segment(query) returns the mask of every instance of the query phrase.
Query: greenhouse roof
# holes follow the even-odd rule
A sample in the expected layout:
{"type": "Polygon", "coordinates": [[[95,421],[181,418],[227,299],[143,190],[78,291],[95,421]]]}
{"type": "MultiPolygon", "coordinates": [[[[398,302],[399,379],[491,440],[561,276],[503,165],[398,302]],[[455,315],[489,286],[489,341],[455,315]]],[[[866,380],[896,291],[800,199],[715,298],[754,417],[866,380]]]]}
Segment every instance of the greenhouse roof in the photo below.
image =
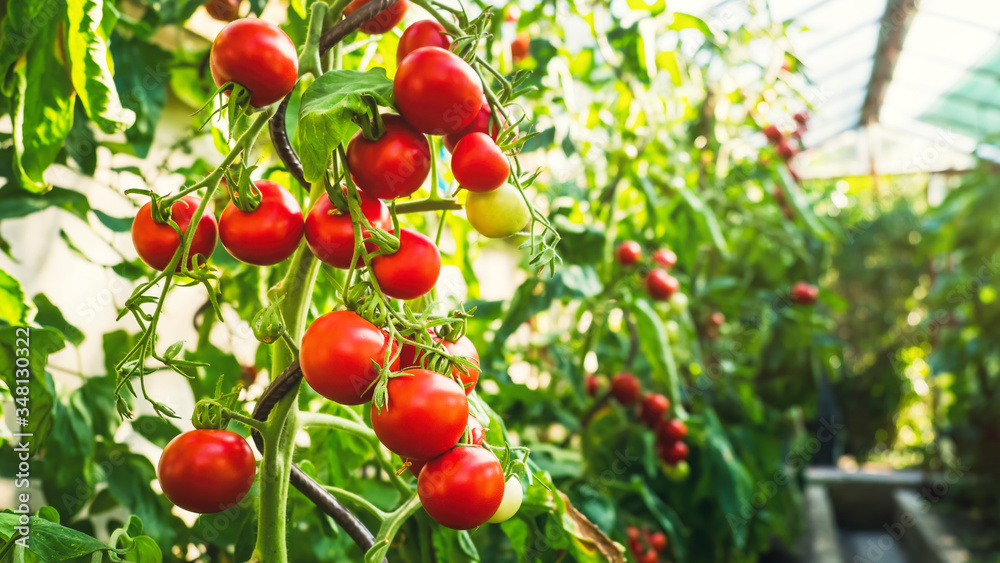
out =
{"type": "MultiPolygon", "coordinates": [[[[865,126],[879,124],[879,139],[907,137],[943,146],[950,151],[968,154],[978,149],[981,156],[997,159],[997,140],[1000,133],[1000,101],[991,96],[1000,81],[1000,2],[975,0],[770,0],[766,4],[772,20],[789,22],[789,51],[803,63],[803,73],[821,95],[813,102],[813,117],[803,141],[806,148],[820,153],[846,145],[856,146],[865,126]]],[[[752,17],[743,0],[685,0],[670,4],[675,10],[700,16],[724,31],[746,24],[752,17]]],[[[956,167],[954,159],[941,159],[935,169],[956,167]]],[[[910,152],[923,150],[913,146],[910,152]]]]}

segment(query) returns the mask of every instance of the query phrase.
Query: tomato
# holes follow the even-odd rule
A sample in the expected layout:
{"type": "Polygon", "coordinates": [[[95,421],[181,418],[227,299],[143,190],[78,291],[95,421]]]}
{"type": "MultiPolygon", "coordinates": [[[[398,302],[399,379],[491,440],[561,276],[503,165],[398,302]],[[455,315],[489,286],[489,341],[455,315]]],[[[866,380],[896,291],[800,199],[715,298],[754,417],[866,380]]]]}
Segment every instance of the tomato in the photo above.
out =
{"type": "Polygon", "coordinates": [[[649,543],[652,548],[658,552],[666,548],[667,544],[667,539],[665,535],[661,532],[655,532],[649,536],[649,543]]]}
{"type": "MultiPolygon", "coordinates": [[[[464,389],[467,396],[474,390],[478,380],[480,372],[478,368],[480,361],[477,349],[470,339],[464,335],[454,342],[443,340],[436,336],[432,337],[433,341],[441,344],[445,351],[450,355],[467,359],[477,367],[469,368],[464,366],[454,365],[451,372],[452,378],[459,382],[464,389]]],[[[403,369],[411,367],[422,367],[423,353],[411,345],[404,344],[400,356],[400,364],[403,369]]]]}
{"type": "Polygon", "coordinates": [[[521,484],[516,476],[512,476],[505,482],[504,493],[500,505],[492,517],[486,522],[496,524],[507,521],[515,515],[521,506],[523,499],[523,490],[521,484]]]}
{"type": "Polygon", "coordinates": [[[444,135],[460,131],[471,123],[479,111],[484,94],[481,79],[463,59],[451,52],[437,47],[422,47],[411,52],[400,65],[394,78],[393,89],[396,105],[401,115],[420,132],[436,135],[444,135]]]}
{"type": "MultiPolygon", "coordinates": [[[[355,313],[348,311],[335,311],[319,316],[307,329],[301,340],[299,362],[305,381],[321,396],[343,405],[363,404],[371,399],[374,389],[372,384],[378,377],[379,371],[372,363],[373,359],[380,366],[384,365],[387,346],[390,340],[388,335],[355,313]]],[[[390,366],[390,371],[398,370],[398,357],[390,366]]]]}
{"type": "Polygon", "coordinates": [[[670,402],[664,395],[657,393],[647,393],[644,397],[640,405],[639,418],[643,423],[652,428],[655,428],[669,408],[670,402]]]}
{"type": "Polygon", "coordinates": [[[179,435],[169,442],[162,452],[157,468],[157,478],[165,496],[178,507],[192,512],[204,514],[221,512],[239,503],[251,488],[256,472],[255,458],[245,439],[236,433],[225,430],[195,429],[179,435]]]}
{"type": "Polygon", "coordinates": [[[670,320],[665,323],[665,327],[667,332],[668,338],[672,341],[677,340],[680,335],[680,326],[675,320],[670,320]]]}
{"type": "Polygon", "coordinates": [[[371,407],[372,429],[385,447],[401,457],[420,460],[433,458],[454,447],[465,431],[469,414],[468,401],[460,386],[449,378],[425,369],[410,368],[402,375],[392,378],[388,384],[388,403],[380,410],[374,402],[371,407]]]}
{"type": "Polygon", "coordinates": [[[675,465],[686,460],[689,454],[689,448],[682,440],[669,443],[658,443],[658,449],[661,460],[670,465],[675,465]]]}
{"type": "Polygon", "coordinates": [[[793,119],[801,126],[807,125],[810,116],[808,111],[804,110],[794,114],[793,119]]]}
{"type": "Polygon", "coordinates": [[[637,264],[641,258],[642,252],[641,246],[636,241],[625,241],[616,248],[615,255],[617,261],[623,266],[631,266],[637,264]]]}
{"type": "Polygon", "coordinates": [[[790,295],[793,302],[799,305],[813,305],[818,298],[819,291],[817,287],[804,281],[800,281],[795,284],[792,289],[790,295]]]}
{"type": "Polygon", "coordinates": [[[261,195],[261,200],[257,208],[251,212],[243,212],[231,202],[226,207],[219,218],[219,232],[223,246],[237,259],[246,263],[261,266],[273,265],[285,260],[297,249],[303,235],[304,228],[302,211],[298,202],[290,192],[278,184],[265,180],[254,182],[261,195]]]}
{"type": "Polygon", "coordinates": [[[485,193],[470,192],[466,199],[466,214],[469,222],[477,232],[488,238],[505,238],[520,232],[528,223],[531,218],[531,213],[519,190],[510,184],[505,184],[498,189],[485,193]]]}
{"type": "Polygon", "coordinates": [[[629,526],[626,530],[627,537],[631,540],[639,541],[640,536],[640,532],[638,528],[634,526],[629,526]]]}
{"type": "Polygon", "coordinates": [[[411,126],[401,116],[390,114],[382,114],[382,120],[385,126],[385,132],[376,142],[365,139],[360,131],[354,135],[347,148],[348,167],[356,185],[370,195],[380,199],[389,200],[410,195],[419,189],[429,175],[430,167],[430,148],[426,137],[411,126]]]}
{"type": "MultiPolygon", "coordinates": [[[[307,215],[305,222],[305,238],[310,249],[322,262],[340,269],[350,269],[355,245],[353,223],[350,214],[339,212],[330,200],[327,194],[323,193],[307,215]]],[[[360,206],[362,213],[372,225],[388,231],[392,229],[391,215],[387,207],[380,201],[359,190],[360,206]]],[[[366,242],[365,247],[370,253],[378,248],[372,242],[366,242]]],[[[364,267],[363,259],[359,256],[356,262],[356,267],[364,267]]],[[[367,235],[367,231],[362,228],[362,236],[367,235]]]]}
{"type": "MultiPolygon", "coordinates": [[[[485,429],[475,416],[469,413],[467,428],[469,435],[469,439],[467,443],[478,446],[484,442],[485,438],[485,429]]],[[[418,476],[421,470],[426,464],[428,460],[423,460],[403,459],[409,463],[408,469],[414,476],[418,476]]]]}
{"type": "Polygon", "coordinates": [[[656,428],[658,440],[663,443],[669,443],[683,440],[688,434],[688,430],[686,424],[682,421],[677,419],[662,420],[656,428]]]}
{"type": "Polygon", "coordinates": [[[464,530],[475,528],[487,522],[498,510],[504,497],[505,485],[503,470],[495,455],[482,447],[458,447],[428,462],[418,477],[418,495],[423,506],[430,517],[438,523],[451,529],[464,530]]]}
{"type": "Polygon", "coordinates": [[[210,0],[205,6],[207,13],[213,18],[220,21],[230,22],[237,18],[239,14],[240,0],[210,0]]]}
{"type": "MultiPolygon", "coordinates": [[[[151,202],[147,202],[138,211],[131,228],[132,241],[138,255],[148,266],[161,271],[167,267],[180,246],[181,240],[177,233],[169,224],[156,222],[152,217],[151,202]]],[[[216,247],[218,235],[218,227],[214,216],[206,211],[198,221],[189,251],[187,264],[189,268],[193,266],[198,255],[202,258],[198,263],[207,261],[216,247]]],[[[182,233],[186,234],[192,217],[202,200],[192,196],[185,196],[171,204],[170,217],[177,225],[182,233]]],[[[177,272],[181,270],[179,262],[177,272]]]]}
{"type": "Polygon", "coordinates": [[[648,294],[655,300],[668,300],[679,288],[679,281],[664,270],[659,268],[650,271],[645,280],[645,284],[648,294]]]}
{"type": "Polygon", "coordinates": [[[781,159],[785,161],[791,160],[797,154],[797,149],[790,143],[788,141],[783,139],[778,143],[776,147],[776,151],[781,159]]]}
{"type": "Polygon", "coordinates": [[[640,393],[640,384],[638,380],[634,375],[627,373],[619,373],[612,378],[611,385],[611,394],[618,402],[624,405],[629,405],[634,403],[638,400],[640,393]]]}
{"type": "Polygon", "coordinates": [[[715,312],[711,314],[709,320],[710,324],[714,325],[714,326],[718,327],[724,324],[725,320],[725,315],[720,312],[715,312]]]}
{"type": "Polygon", "coordinates": [[[676,482],[682,482],[686,480],[690,472],[690,465],[685,461],[681,461],[675,464],[664,464],[662,468],[666,477],[671,481],[676,482]]]}
{"type": "Polygon", "coordinates": [[[376,256],[371,263],[372,272],[384,294],[393,298],[406,300],[415,299],[429,293],[434,287],[440,274],[441,264],[440,253],[432,240],[419,232],[409,229],[401,229],[399,248],[394,254],[376,256]]]}
{"type": "MultiPolygon", "coordinates": [[[[407,10],[408,6],[407,0],[399,0],[399,1],[378,13],[370,20],[359,27],[360,30],[368,34],[384,34],[388,32],[401,22],[407,10]]],[[[353,0],[344,10],[344,15],[347,16],[359,9],[371,0],[353,0]]]]}
{"type": "Polygon", "coordinates": [[[782,133],[777,126],[772,124],[766,127],[763,132],[768,141],[772,143],[777,143],[781,141],[783,137],[782,133]]]}
{"type": "Polygon", "coordinates": [[[670,302],[669,304],[672,310],[678,313],[682,313],[683,311],[687,309],[689,299],[687,295],[683,293],[677,292],[670,298],[670,302]]]}
{"type": "Polygon", "coordinates": [[[598,377],[594,375],[587,375],[585,381],[585,389],[588,396],[592,397],[596,396],[601,386],[601,383],[598,377]]]}
{"type": "Polygon", "coordinates": [[[653,261],[667,269],[673,268],[677,261],[677,255],[672,251],[668,249],[659,249],[652,255],[653,261]]]}
{"type": "Polygon", "coordinates": [[[235,21],[226,25],[214,40],[210,56],[211,72],[217,86],[232,82],[240,84],[251,93],[250,104],[255,107],[267,106],[285,97],[295,86],[298,74],[298,58],[295,46],[287,35],[275,25],[262,20],[249,18],[235,21]]]}
{"type": "Polygon", "coordinates": [[[504,153],[488,134],[477,132],[473,132],[460,140],[455,147],[452,157],[451,164],[452,171],[460,186],[472,192],[488,192],[500,188],[508,179],[510,172],[509,164],[504,153]]]}
{"type": "Polygon", "coordinates": [[[443,141],[445,146],[449,152],[453,152],[455,147],[460,140],[471,133],[477,132],[489,134],[495,142],[502,131],[502,127],[495,123],[491,123],[492,119],[492,111],[488,102],[484,96],[479,111],[471,123],[464,129],[456,133],[449,134],[443,137],[443,141]]]}
{"type": "Polygon", "coordinates": [[[397,48],[397,66],[413,51],[419,48],[431,46],[448,50],[452,42],[450,36],[446,35],[444,27],[439,22],[432,20],[420,20],[407,27],[400,38],[397,48]]]}
{"type": "Polygon", "coordinates": [[[511,44],[511,54],[513,63],[517,64],[528,56],[530,48],[530,37],[527,33],[522,33],[517,35],[513,42],[511,44]]]}
{"type": "Polygon", "coordinates": [[[658,563],[659,559],[658,555],[655,550],[649,549],[642,556],[637,558],[637,563],[658,563]]]}

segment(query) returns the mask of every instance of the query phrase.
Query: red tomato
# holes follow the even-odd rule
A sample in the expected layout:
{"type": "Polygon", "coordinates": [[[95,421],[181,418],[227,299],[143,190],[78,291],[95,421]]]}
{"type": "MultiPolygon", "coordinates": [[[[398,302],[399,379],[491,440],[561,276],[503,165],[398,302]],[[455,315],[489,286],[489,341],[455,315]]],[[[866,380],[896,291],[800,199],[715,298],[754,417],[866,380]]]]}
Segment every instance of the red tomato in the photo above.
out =
{"type": "Polygon", "coordinates": [[[816,301],[818,297],[819,291],[817,287],[804,281],[800,281],[795,284],[791,291],[791,298],[793,302],[799,305],[813,305],[816,301]]]}
{"type": "Polygon", "coordinates": [[[796,148],[790,143],[788,141],[783,139],[776,145],[776,150],[780,158],[785,161],[791,160],[795,156],[797,152],[796,148]]]}
{"type": "Polygon", "coordinates": [[[226,25],[214,40],[210,56],[210,67],[217,87],[229,82],[239,83],[251,93],[250,104],[255,107],[267,106],[285,97],[294,88],[298,74],[298,58],[295,47],[290,38],[276,26],[259,19],[241,19],[226,25]]]}
{"type": "MultiPolygon", "coordinates": [[[[481,423],[471,413],[468,418],[467,428],[470,436],[468,443],[477,446],[482,444],[485,439],[485,430],[481,423]]],[[[428,460],[414,460],[403,460],[410,463],[408,469],[414,476],[418,476],[421,470],[426,464],[428,460]]]]}
{"type": "Polygon", "coordinates": [[[661,460],[670,465],[676,465],[681,462],[686,460],[689,454],[689,447],[682,441],[667,443],[660,443],[658,449],[661,460]]]}
{"type": "Polygon", "coordinates": [[[420,473],[418,480],[418,497],[429,516],[438,523],[451,529],[464,530],[475,528],[485,523],[495,514],[503,499],[505,484],[503,470],[496,456],[482,447],[458,447],[428,462],[420,473]]]}
{"type": "Polygon", "coordinates": [[[503,129],[495,123],[491,124],[492,111],[487,100],[484,98],[478,113],[471,123],[464,129],[456,133],[449,134],[444,137],[444,144],[449,152],[453,152],[455,147],[460,140],[466,136],[474,132],[486,133],[490,135],[493,140],[496,141],[503,129]]]}
{"type": "Polygon", "coordinates": [[[688,435],[688,430],[686,424],[682,421],[678,419],[668,419],[660,422],[656,429],[657,431],[657,439],[662,443],[670,443],[682,440],[688,435]]]}
{"type": "MultiPolygon", "coordinates": [[[[132,241],[138,255],[144,263],[157,270],[164,270],[169,264],[180,246],[180,238],[175,230],[168,224],[155,222],[152,217],[151,202],[147,202],[138,212],[131,227],[132,241]]],[[[207,261],[217,245],[218,229],[214,216],[206,211],[197,224],[188,255],[188,267],[192,267],[196,256],[202,256],[201,262],[207,261]]],[[[185,196],[171,205],[171,218],[177,225],[182,233],[186,234],[192,217],[201,202],[197,197],[185,196]]],[[[179,262],[177,271],[181,270],[179,262]]]]}
{"type": "MultiPolygon", "coordinates": [[[[310,250],[323,262],[339,269],[350,269],[355,244],[352,217],[347,213],[340,213],[329,199],[327,194],[323,193],[307,215],[305,222],[305,237],[310,250]]],[[[392,221],[390,211],[382,202],[359,191],[361,211],[371,224],[388,231],[392,230],[392,221]]],[[[365,242],[366,248],[370,253],[377,248],[372,242],[365,242]]],[[[363,261],[359,255],[355,267],[364,267],[363,261]]],[[[365,237],[368,232],[362,228],[362,233],[365,237]]]]}
{"type": "MultiPolygon", "coordinates": [[[[378,13],[370,20],[359,27],[360,30],[368,34],[384,34],[391,30],[401,22],[408,8],[408,4],[407,0],[399,0],[399,1],[378,13]]],[[[344,16],[349,15],[369,2],[371,0],[353,0],[344,10],[344,16]]]]}
{"type": "Polygon", "coordinates": [[[641,246],[636,241],[625,241],[618,246],[615,252],[616,260],[623,266],[631,266],[637,264],[641,258],[642,252],[641,246]]]}
{"type": "Polygon", "coordinates": [[[302,237],[304,229],[302,212],[299,203],[289,191],[274,182],[263,180],[254,182],[262,197],[260,203],[256,209],[249,213],[241,211],[230,201],[219,218],[219,231],[223,246],[235,257],[243,262],[260,266],[272,265],[284,261],[296,250],[302,237]]]}
{"type": "Polygon", "coordinates": [[[638,558],[638,563],[659,563],[659,558],[657,553],[654,549],[649,549],[642,556],[638,558]]]}
{"type": "Polygon", "coordinates": [[[655,428],[669,408],[670,402],[664,395],[657,393],[648,393],[644,397],[639,410],[639,418],[643,423],[652,428],[655,428]]]}
{"type": "Polygon", "coordinates": [[[720,312],[715,312],[710,315],[709,320],[710,324],[718,327],[725,323],[725,315],[720,312]]]}
{"type": "Polygon", "coordinates": [[[627,373],[619,373],[612,378],[611,385],[611,393],[617,401],[624,405],[629,405],[634,403],[638,400],[640,393],[640,384],[638,380],[634,375],[627,373]]]}
{"type": "Polygon", "coordinates": [[[251,488],[256,472],[255,458],[245,439],[234,432],[223,430],[195,429],[181,434],[170,441],[164,449],[157,465],[157,478],[165,496],[177,506],[189,511],[204,514],[221,512],[239,503],[251,488]]]}
{"type": "Polygon", "coordinates": [[[794,114],[793,118],[799,125],[803,126],[807,125],[810,116],[808,111],[804,110],[794,114]]]}
{"type": "Polygon", "coordinates": [[[410,25],[403,33],[399,40],[397,48],[397,67],[407,55],[418,48],[431,46],[449,50],[451,43],[451,37],[446,35],[444,27],[438,22],[433,20],[421,20],[410,25]]]}
{"type": "Polygon", "coordinates": [[[240,0],[210,0],[205,6],[207,13],[213,18],[220,21],[230,22],[237,18],[240,5],[240,0]]]}
{"type": "Polygon", "coordinates": [[[420,233],[409,229],[401,229],[399,248],[395,254],[376,256],[371,263],[372,272],[384,294],[393,298],[407,300],[418,298],[432,290],[437,281],[441,267],[440,253],[432,240],[420,233]]]}
{"type": "Polygon", "coordinates": [[[653,269],[646,277],[645,284],[648,294],[655,300],[668,300],[679,288],[679,281],[662,269],[653,269]]]}
{"type": "Polygon", "coordinates": [[[444,135],[460,131],[469,125],[476,116],[484,96],[482,83],[478,75],[463,59],[451,52],[437,47],[422,47],[411,52],[399,66],[393,82],[395,102],[400,114],[412,125],[421,132],[436,135],[444,135]]]}
{"type": "MultiPolygon", "coordinates": [[[[475,389],[480,373],[478,367],[480,363],[478,352],[470,339],[464,335],[454,342],[444,340],[432,334],[432,340],[436,343],[441,343],[446,352],[453,356],[465,358],[472,362],[478,368],[468,368],[456,365],[452,369],[452,378],[459,382],[465,390],[467,396],[475,389]]],[[[418,351],[415,346],[404,344],[400,356],[400,364],[403,369],[411,367],[423,367],[423,351],[418,351]]]]}
{"type": "Polygon", "coordinates": [[[626,528],[627,537],[631,540],[639,540],[640,536],[640,532],[638,528],[634,526],[630,526],[626,528]]]}
{"type": "Polygon", "coordinates": [[[426,137],[397,115],[383,113],[382,118],[386,131],[377,141],[369,141],[363,137],[360,131],[354,135],[347,148],[348,166],[356,185],[370,195],[385,200],[408,196],[417,191],[428,177],[430,169],[430,148],[426,137]]]}
{"type": "Polygon", "coordinates": [[[659,249],[652,255],[653,261],[667,269],[671,269],[677,262],[677,255],[672,251],[668,249],[659,249]]]}
{"type": "Polygon", "coordinates": [[[667,544],[667,539],[665,535],[661,532],[654,532],[649,538],[649,542],[651,547],[655,550],[659,552],[666,548],[667,544]]]}
{"type": "Polygon", "coordinates": [[[587,375],[585,381],[585,386],[586,392],[588,396],[592,397],[596,396],[601,386],[601,383],[598,377],[594,375],[587,375]]]}
{"type": "Polygon", "coordinates": [[[451,163],[452,171],[460,186],[472,192],[487,192],[495,190],[502,186],[507,180],[510,173],[510,168],[505,154],[488,134],[477,132],[473,132],[461,139],[457,144],[453,152],[451,163]]]}
{"type": "MultiPolygon", "coordinates": [[[[308,327],[301,341],[299,362],[304,377],[309,385],[321,396],[343,405],[357,405],[370,401],[374,390],[372,384],[378,377],[378,370],[372,363],[373,359],[379,366],[384,365],[386,350],[390,340],[388,335],[355,313],[348,311],[335,311],[320,316],[308,327]]],[[[389,366],[392,371],[398,370],[398,358],[389,366]]]]}
{"type": "Polygon", "coordinates": [[[768,141],[772,143],[777,143],[781,141],[783,137],[782,133],[777,126],[772,124],[766,127],[763,132],[768,141]]]}
{"type": "Polygon", "coordinates": [[[377,437],[386,448],[402,457],[420,460],[431,459],[454,447],[466,429],[469,414],[468,400],[458,384],[449,378],[428,370],[411,368],[403,375],[392,378],[388,385],[388,403],[381,410],[372,402],[371,411],[372,427],[377,437]]]}
{"type": "Polygon", "coordinates": [[[515,64],[520,62],[528,56],[530,48],[530,36],[526,33],[518,34],[511,44],[511,51],[512,59],[515,64]]]}

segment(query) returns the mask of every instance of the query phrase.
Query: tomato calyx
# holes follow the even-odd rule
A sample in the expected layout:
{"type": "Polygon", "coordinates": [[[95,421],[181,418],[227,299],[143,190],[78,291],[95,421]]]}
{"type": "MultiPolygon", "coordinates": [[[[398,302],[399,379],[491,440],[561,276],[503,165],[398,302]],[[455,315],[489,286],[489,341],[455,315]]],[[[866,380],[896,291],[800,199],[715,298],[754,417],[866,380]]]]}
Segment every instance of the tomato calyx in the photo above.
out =
{"type": "Polygon", "coordinates": [[[241,170],[238,176],[234,177],[229,169],[225,173],[223,183],[229,193],[232,203],[241,211],[248,213],[255,211],[259,206],[263,198],[263,194],[250,177],[251,173],[257,166],[253,166],[241,170]]]}
{"type": "Polygon", "coordinates": [[[364,115],[355,112],[351,120],[360,127],[363,137],[367,140],[373,142],[379,140],[385,133],[386,129],[379,110],[377,101],[369,95],[364,94],[360,97],[368,107],[368,112],[364,115]]]}

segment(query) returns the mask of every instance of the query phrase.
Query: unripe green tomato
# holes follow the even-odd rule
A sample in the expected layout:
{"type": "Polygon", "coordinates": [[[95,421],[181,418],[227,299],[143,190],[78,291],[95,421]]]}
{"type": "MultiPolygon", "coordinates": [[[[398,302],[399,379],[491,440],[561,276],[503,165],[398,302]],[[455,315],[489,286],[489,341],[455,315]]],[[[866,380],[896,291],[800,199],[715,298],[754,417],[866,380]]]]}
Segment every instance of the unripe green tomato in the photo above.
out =
{"type": "Polygon", "coordinates": [[[516,476],[511,476],[506,482],[503,497],[500,506],[492,517],[487,521],[490,523],[501,523],[510,519],[518,512],[523,500],[523,493],[521,485],[516,476]]]}
{"type": "Polygon", "coordinates": [[[687,309],[688,305],[688,296],[681,292],[677,292],[671,297],[670,302],[670,306],[672,310],[678,313],[681,313],[687,309]]]}
{"type": "Polygon", "coordinates": [[[518,189],[509,184],[505,184],[496,190],[484,193],[469,192],[466,201],[466,214],[469,222],[477,232],[488,238],[505,238],[513,235],[520,231],[528,222],[531,218],[530,211],[518,189]]]}
{"type": "Polygon", "coordinates": [[[665,326],[666,330],[671,341],[675,341],[678,340],[680,333],[680,327],[678,323],[673,320],[668,320],[665,326]]]}
{"type": "Polygon", "coordinates": [[[685,461],[681,461],[675,465],[661,463],[661,467],[666,477],[671,481],[679,483],[685,481],[688,477],[690,473],[690,465],[685,461]]]}

